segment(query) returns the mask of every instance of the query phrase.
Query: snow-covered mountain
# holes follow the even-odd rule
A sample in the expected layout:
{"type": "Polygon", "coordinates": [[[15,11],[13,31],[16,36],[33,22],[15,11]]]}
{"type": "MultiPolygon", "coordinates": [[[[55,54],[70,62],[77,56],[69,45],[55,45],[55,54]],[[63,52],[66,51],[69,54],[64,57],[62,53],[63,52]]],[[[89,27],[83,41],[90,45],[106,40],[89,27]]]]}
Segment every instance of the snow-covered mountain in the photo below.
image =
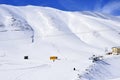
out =
{"type": "MultiPolygon", "coordinates": [[[[106,51],[110,52],[112,47],[120,45],[120,18],[113,16],[99,13],[95,12],[71,12],[63,11],[46,7],[30,6],[19,6],[19,7],[7,5],[0,5],[0,60],[0,65],[1,63],[0,70],[0,78],[3,80],[42,80],[75,80],[77,76],[77,74],[79,74],[83,76],[85,80],[106,80],[120,77],[117,73],[115,74],[116,73],[112,70],[116,70],[120,68],[117,64],[114,64],[116,60],[116,56],[110,57],[110,59],[105,58],[105,61],[109,64],[106,72],[105,72],[106,68],[105,69],[106,65],[102,63],[96,63],[94,67],[93,63],[88,59],[94,54],[97,55],[105,55],[106,51]],[[98,72],[96,71],[92,71],[91,75],[84,73],[84,70],[90,66],[91,64],[93,70],[98,70],[98,72]],[[58,56],[59,60],[53,62],[49,60],[50,55],[51,56],[58,56]],[[24,60],[24,56],[29,56],[29,60],[24,60]],[[113,75],[112,77],[108,77],[104,76],[104,74],[108,74],[109,76],[113,75]],[[73,71],[74,66],[76,69],[77,67],[77,71],[73,71]],[[100,66],[104,68],[100,70],[100,66]],[[104,71],[103,74],[99,72],[104,71]],[[111,72],[107,72],[110,69],[111,72]],[[113,66],[113,69],[110,67],[113,66]]],[[[118,62],[120,58],[117,58],[118,62]]]]}
{"type": "Polygon", "coordinates": [[[32,38],[33,35],[34,37],[33,32],[34,32],[32,28],[27,22],[26,20],[12,11],[7,8],[8,7],[2,6],[0,8],[0,13],[1,11],[0,15],[0,19],[1,17],[0,22],[0,33],[1,31],[0,37],[1,35],[0,41],[4,41],[3,42],[7,40],[7,41],[10,40],[22,39],[27,38],[32,38]]]}

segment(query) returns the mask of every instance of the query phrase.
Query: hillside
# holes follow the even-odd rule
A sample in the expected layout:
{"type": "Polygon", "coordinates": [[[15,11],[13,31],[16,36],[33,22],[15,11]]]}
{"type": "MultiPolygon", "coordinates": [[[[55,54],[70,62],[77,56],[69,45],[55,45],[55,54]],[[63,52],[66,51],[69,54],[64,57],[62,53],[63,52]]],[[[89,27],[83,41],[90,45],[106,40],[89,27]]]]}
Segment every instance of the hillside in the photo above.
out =
{"type": "Polygon", "coordinates": [[[39,79],[46,80],[75,80],[78,74],[85,76],[83,80],[106,80],[111,79],[120,78],[120,73],[116,71],[120,68],[120,66],[116,64],[114,64],[117,60],[119,63],[119,55],[117,59],[116,60],[116,56],[111,56],[109,60],[106,56],[105,55],[104,62],[110,64],[106,72],[105,70],[106,65],[103,65],[103,63],[95,63],[96,66],[93,66],[94,65],[91,60],[88,59],[94,54],[97,55],[103,55],[103,56],[107,53],[105,52],[110,52],[112,47],[120,45],[120,18],[113,16],[94,12],[68,12],[46,7],[30,6],[19,6],[19,7],[7,5],[0,5],[0,45],[0,78],[3,80],[41,80],[39,79]],[[87,69],[91,68],[90,65],[92,65],[92,70],[96,70],[98,71],[94,71],[90,74],[95,77],[88,76],[90,75],[88,74],[86,75],[85,69],[87,69]],[[56,56],[60,59],[54,62],[50,61],[49,58],[51,56],[56,56]],[[29,56],[29,60],[24,60],[24,56],[29,56]],[[111,72],[113,76],[107,77],[103,75],[106,74],[111,75],[111,72]],[[77,70],[78,71],[73,71],[74,66],[77,70]],[[105,71],[102,73],[98,72],[100,71],[105,71]],[[119,75],[115,75],[115,73],[117,74],[119,75]],[[101,69],[99,68],[104,67],[101,69]]]}

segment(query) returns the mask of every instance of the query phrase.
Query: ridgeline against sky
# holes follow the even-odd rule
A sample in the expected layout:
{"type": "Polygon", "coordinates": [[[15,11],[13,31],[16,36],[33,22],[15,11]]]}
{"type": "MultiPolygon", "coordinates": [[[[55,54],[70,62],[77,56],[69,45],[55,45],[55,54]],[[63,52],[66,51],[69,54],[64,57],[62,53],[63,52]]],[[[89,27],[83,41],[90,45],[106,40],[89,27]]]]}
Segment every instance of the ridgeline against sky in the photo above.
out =
{"type": "Polygon", "coordinates": [[[120,15],[120,0],[0,0],[0,4],[6,4],[18,6],[33,5],[40,6],[44,6],[56,8],[61,10],[72,11],[95,11],[109,14],[116,15],[120,15]]]}

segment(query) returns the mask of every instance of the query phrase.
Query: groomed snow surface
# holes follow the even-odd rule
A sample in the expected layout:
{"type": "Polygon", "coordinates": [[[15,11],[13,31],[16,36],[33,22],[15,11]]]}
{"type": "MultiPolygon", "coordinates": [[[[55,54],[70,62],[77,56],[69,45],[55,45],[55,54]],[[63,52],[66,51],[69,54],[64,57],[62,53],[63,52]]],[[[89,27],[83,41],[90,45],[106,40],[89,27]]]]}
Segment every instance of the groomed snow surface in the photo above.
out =
{"type": "Polygon", "coordinates": [[[0,79],[3,80],[120,80],[120,70],[119,72],[120,66],[120,56],[118,55],[112,55],[110,56],[106,55],[105,56],[106,52],[110,52],[112,47],[116,46],[120,46],[120,18],[113,16],[108,15],[95,12],[67,12],[54,9],[46,7],[30,6],[18,6],[20,7],[5,5],[0,5],[0,79]],[[90,60],[88,59],[94,54],[98,56],[104,56],[102,61],[99,61],[94,63],[90,60]],[[50,56],[57,56],[59,60],[51,61],[49,60],[50,56]],[[28,59],[24,59],[24,56],[28,56],[28,59]],[[74,67],[77,70],[73,70],[74,67]]]}

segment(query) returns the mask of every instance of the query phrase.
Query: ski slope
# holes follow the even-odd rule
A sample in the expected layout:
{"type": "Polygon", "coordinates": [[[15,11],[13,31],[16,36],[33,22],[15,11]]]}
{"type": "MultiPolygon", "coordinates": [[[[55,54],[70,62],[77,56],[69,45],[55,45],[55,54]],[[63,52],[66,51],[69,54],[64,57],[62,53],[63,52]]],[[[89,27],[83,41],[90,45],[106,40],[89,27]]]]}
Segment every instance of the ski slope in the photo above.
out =
{"type": "Polygon", "coordinates": [[[119,69],[120,68],[119,63],[119,58],[120,56],[111,56],[106,57],[105,52],[110,52],[112,47],[120,45],[120,18],[113,16],[99,13],[95,12],[67,12],[47,7],[31,6],[32,5],[26,6],[19,6],[19,7],[1,4],[0,7],[0,45],[0,78],[3,80],[77,80],[114,80],[119,80],[120,76],[119,69]],[[98,55],[103,55],[104,57],[104,62],[100,62],[94,63],[90,60],[89,59],[93,54],[98,55]],[[57,56],[59,60],[57,60],[54,62],[49,60],[50,56],[57,56]],[[24,59],[24,56],[29,56],[29,59],[27,60],[24,59]],[[74,66],[77,70],[75,71],[73,70],[74,66]],[[78,78],[78,73],[81,77],[82,78],[78,78]],[[86,72],[86,69],[90,71],[90,72],[86,72]]]}

